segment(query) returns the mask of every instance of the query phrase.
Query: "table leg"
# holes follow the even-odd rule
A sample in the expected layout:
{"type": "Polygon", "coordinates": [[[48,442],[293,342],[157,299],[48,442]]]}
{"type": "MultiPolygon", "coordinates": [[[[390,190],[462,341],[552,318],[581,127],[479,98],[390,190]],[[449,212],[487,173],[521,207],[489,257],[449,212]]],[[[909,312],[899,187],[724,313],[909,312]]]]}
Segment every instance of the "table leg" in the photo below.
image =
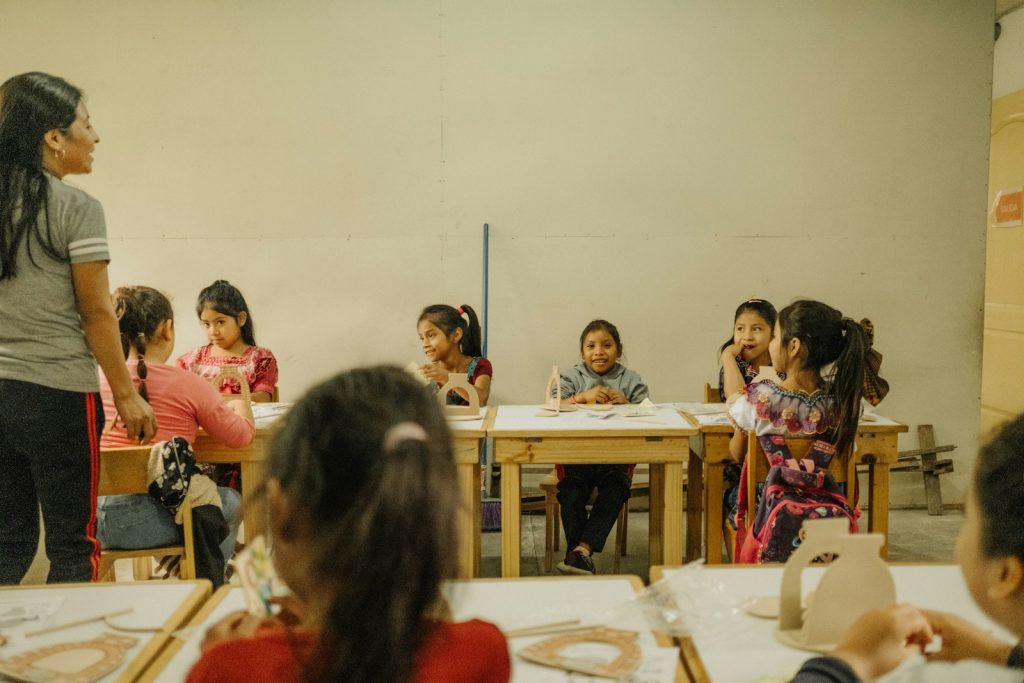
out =
{"type": "Polygon", "coordinates": [[[458,555],[459,578],[472,578],[475,574],[478,558],[480,514],[479,475],[479,465],[472,463],[457,463],[457,470],[458,481],[462,502],[458,523],[459,550],[458,555]]]}
{"type": "Polygon", "coordinates": [[[868,528],[870,532],[883,534],[886,539],[880,551],[881,559],[888,559],[888,518],[889,496],[889,476],[890,464],[883,462],[877,462],[870,466],[870,477],[873,484],[870,488],[870,512],[868,528]]]}
{"type": "Polygon", "coordinates": [[[703,461],[691,449],[687,463],[687,498],[686,502],[687,512],[686,534],[687,538],[686,549],[686,561],[693,561],[701,556],[703,521],[703,461]]]}
{"type": "Polygon", "coordinates": [[[649,515],[649,561],[651,566],[663,564],[665,536],[664,532],[665,526],[665,473],[664,464],[653,463],[649,465],[649,484],[650,488],[649,515]]]}
{"type": "Polygon", "coordinates": [[[705,560],[707,565],[716,565],[722,563],[722,548],[723,540],[722,531],[723,517],[722,502],[724,494],[724,463],[720,462],[710,463],[705,459],[703,468],[704,484],[704,499],[705,515],[704,536],[706,540],[705,560]]]}
{"type": "Polygon", "coordinates": [[[520,577],[521,549],[521,504],[521,477],[520,464],[513,462],[506,462],[501,465],[501,553],[502,577],[520,577]]]}
{"type": "Polygon", "coordinates": [[[683,494],[682,490],[683,474],[683,462],[669,462],[664,464],[664,485],[663,552],[662,563],[672,566],[682,565],[683,560],[683,494]]]}
{"type": "Polygon", "coordinates": [[[243,515],[243,521],[245,529],[245,538],[247,543],[260,536],[266,534],[267,517],[266,504],[266,496],[256,494],[264,478],[264,462],[248,460],[240,462],[241,476],[243,515]]]}

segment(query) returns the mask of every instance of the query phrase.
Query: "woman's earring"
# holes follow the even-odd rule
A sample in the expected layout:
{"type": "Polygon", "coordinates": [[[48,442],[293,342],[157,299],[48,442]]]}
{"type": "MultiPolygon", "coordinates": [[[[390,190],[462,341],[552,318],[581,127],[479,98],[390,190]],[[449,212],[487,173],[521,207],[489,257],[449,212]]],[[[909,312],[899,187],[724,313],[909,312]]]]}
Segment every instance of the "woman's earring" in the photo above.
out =
{"type": "Polygon", "coordinates": [[[55,158],[60,159],[58,160],[63,160],[66,154],[66,151],[62,149],[56,149],[55,148],[54,153],[55,158]]]}

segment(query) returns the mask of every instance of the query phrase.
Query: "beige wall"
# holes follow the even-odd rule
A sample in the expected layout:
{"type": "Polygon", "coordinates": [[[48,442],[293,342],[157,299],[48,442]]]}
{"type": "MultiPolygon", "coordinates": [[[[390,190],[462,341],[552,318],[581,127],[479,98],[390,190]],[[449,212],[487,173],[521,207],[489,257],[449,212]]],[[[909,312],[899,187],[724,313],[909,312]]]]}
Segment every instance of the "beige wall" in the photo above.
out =
{"type": "MultiPolygon", "coordinates": [[[[329,372],[356,363],[418,359],[414,320],[425,303],[480,303],[481,224],[492,225],[490,355],[496,367],[495,401],[535,401],[552,363],[574,363],[579,329],[594,316],[608,317],[622,329],[629,363],[649,381],[656,400],[697,399],[701,384],[716,374],[716,346],[729,331],[734,305],[755,294],[783,304],[798,296],[818,296],[853,316],[871,316],[893,392],[882,410],[910,424],[935,423],[940,442],[957,442],[966,458],[977,438],[988,116],[992,69],[991,2],[791,1],[768,3],[697,1],[545,0],[210,2],[5,0],[0,32],[2,74],[41,69],[64,75],[87,90],[94,120],[103,137],[93,175],[78,181],[105,204],[113,243],[112,280],[153,284],[176,295],[180,350],[201,342],[190,307],[198,288],[221,276],[240,284],[252,304],[259,340],[278,354],[286,400],[329,372]]],[[[922,500],[918,478],[895,482],[896,500],[922,500]]],[[[950,481],[946,499],[957,500],[962,488],[963,467],[950,481]]]]}

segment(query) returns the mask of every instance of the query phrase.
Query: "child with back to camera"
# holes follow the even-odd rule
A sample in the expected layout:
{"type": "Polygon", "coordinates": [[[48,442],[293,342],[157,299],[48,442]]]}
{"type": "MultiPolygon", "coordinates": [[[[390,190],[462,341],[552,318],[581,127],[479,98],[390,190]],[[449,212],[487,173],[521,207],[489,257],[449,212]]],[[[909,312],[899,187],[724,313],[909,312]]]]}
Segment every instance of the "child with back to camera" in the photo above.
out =
{"type": "Polygon", "coordinates": [[[506,641],[496,626],[477,620],[452,624],[440,584],[456,576],[457,518],[460,500],[450,434],[439,403],[417,381],[398,368],[353,369],[312,388],[286,416],[269,449],[266,486],[276,570],[293,592],[290,610],[265,620],[245,613],[230,614],[209,630],[201,657],[186,679],[191,683],[267,680],[279,682],[318,681],[392,681],[472,683],[501,683],[509,679],[510,663],[506,641]]]}
{"type": "MultiPolygon", "coordinates": [[[[270,350],[256,345],[252,316],[244,297],[238,289],[225,280],[218,280],[201,291],[197,301],[196,312],[209,343],[183,354],[177,361],[178,366],[208,379],[216,377],[224,366],[237,368],[246,381],[253,401],[266,402],[271,401],[278,379],[277,360],[270,350]]],[[[222,393],[241,394],[241,388],[234,379],[229,378],[220,387],[222,393]]]]}
{"type": "Polygon", "coordinates": [[[846,517],[852,533],[857,531],[856,515],[843,492],[828,471],[829,462],[839,453],[851,457],[860,414],[860,403],[866,363],[867,341],[862,326],[828,305],[812,300],[799,300],[780,311],[769,349],[775,371],[786,374],[779,384],[769,380],[746,386],[744,391],[731,397],[727,415],[737,430],[729,446],[734,458],[743,459],[747,433],[754,430],[760,446],[758,455],[766,457],[770,466],[760,501],[747,501],[745,484],[751,462],[744,461],[737,504],[737,536],[735,556],[739,562],[784,562],[799,544],[803,519],[822,517],[846,517]],[[799,464],[791,457],[786,440],[789,436],[817,437],[799,464]],[[744,519],[757,509],[750,535],[746,531],[744,519]],[[821,373],[831,365],[826,377],[821,373]]]}
{"type": "MultiPolygon", "coordinates": [[[[630,493],[633,465],[595,464],[591,465],[558,465],[559,480],[557,493],[568,552],[557,568],[563,574],[595,574],[592,553],[601,552],[607,537],[630,493]],[[588,516],[586,508],[596,487],[597,496],[588,516]]],[[[636,372],[628,369],[619,362],[623,348],[617,328],[608,321],[598,319],[588,323],[580,337],[582,362],[560,374],[560,389],[563,399],[573,403],[627,404],[640,402],[648,397],[648,387],[636,372]]]]}
{"type": "MultiPolygon", "coordinates": [[[[449,373],[465,373],[469,383],[476,388],[481,406],[487,405],[494,370],[489,360],[482,355],[481,328],[476,313],[467,303],[457,308],[441,304],[426,307],[421,313],[417,323],[417,330],[425,355],[430,362],[419,367],[419,371],[438,389],[448,383],[449,373]]],[[[452,389],[446,398],[446,403],[450,405],[469,405],[468,397],[464,396],[461,389],[452,389]]]]}
{"type": "Polygon", "coordinates": [[[963,522],[956,546],[956,556],[971,598],[991,619],[1011,632],[1018,641],[1016,646],[954,614],[918,609],[905,604],[865,614],[850,627],[831,656],[807,660],[792,683],[853,683],[857,681],[883,680],[893,683],[984,681],[988,683],[1018,682],[1024,679],[1024,647],[1019,643],[1024,634],[1024,526],[1021,522],[1021,512],[1024,508],[1024,414],[1003,425],[991,441],[981,448],[971,486],[968,490],[963,522]],[[941,636],[941,649],[922,658],[921,651],[936,635],[941,636]]]}
{"type": "MultiPolygon", "coordinates": [[[[140,394],[149,402],[158,418],[157,441],[165,441],[178,436],[193,444],[200,426],[214,439],[235,448],[250,444],[255,432],[250,402],[238,400],[225,402],[210,384],[183,369],[166,364],[172,353],[175,339],[172,307],[166,296],[149,286],[118,287],[113,296],[127,368],[132,378],[138,381],[140,394]]],[[[100,496],[97,505],[98,537],[104,548],[133,549],[175,545],[181,542],[181,530],[174,517],[155,497],[147,494],[100,496]]],[[[198,577],[208,579],[217,587],[223,583],[225,564],[231,557],[240,520],[240,495],[227,487],[215,487],[209,480],[202,482],[194,474],[191,489],[197,494],[204,485],[206,502],[195,509],[193,523],[195,528],[197,571],[198,577]]],[[[110,426],[117,427],[118,421],[113,394],[106,376],[100,375],[100,391],[105,413],[110,416],[110,426]]],[[[107,429],[101,436],[101,446],[108,448],[132,445],[133,441],[121,429],[107,429]]]]}

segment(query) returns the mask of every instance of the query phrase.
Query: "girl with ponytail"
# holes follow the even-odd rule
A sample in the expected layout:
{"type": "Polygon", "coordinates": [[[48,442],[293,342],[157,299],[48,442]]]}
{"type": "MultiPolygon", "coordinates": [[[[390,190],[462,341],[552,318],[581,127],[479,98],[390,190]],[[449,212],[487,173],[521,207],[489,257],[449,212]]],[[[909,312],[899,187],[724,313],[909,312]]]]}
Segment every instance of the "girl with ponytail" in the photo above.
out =
{"type": "MultiPolygon", "coordinates": [[[[449,373],[466,373],[469,381],[476,389],[482,406],[487,404],[493,371],[490,361],[482,355],[482,341],[481,328],[475,311],[466,303],[456,309],[444,304],[427,306],[418,318],[417,329],[424,353],[429,362],[420,367],[420,372],[438,388],[447,384],[449,373]]],[[[454,405],[468,405],[467,397],[463,396],[460,390],[453,390],[446,398],[446,403],[454,405]]]]}
{"type": "MultiPolygon", "coordinates": [[[[178,436],[193,444],[200,426],[215,440],[235,449],[249,444],[254,437],[255,429],[249,401],[236,400],[225,403],[212,385],[199,376],[166,363],[171,356],[175,340],[172,307],[166,296],[149,286],[119,287],[113,294],[114,309],[118,319],[122,349],[130,377],[138,383],[138,392],[152,407],[159,421],[155,441],[166,441],[178,436]]],[[[140,494],[100,497],[97,511],[98,537],[104,548],[131,549],[147,548],[179,544],[182,532],[171,513],[154,496],[140,494]]],[[[233,490],[208,483],[208,503],[194,508],[193,517],[197,541],[197,573],[217,586],[223,583],[225,562],[231,557],[240,520],[240,495],[233,490]]],[[[101,436],[101,445],[108,448],[128,445],[132,443],[118,426],[120,420],[110,384],[105,376],[100,377],[100,393],[108,420],[116,429],[106,429],[101,436]]],[[[204,475],[193,475],[192,486],[197,486],[197,478],[204,475]]]]}
{"type": "Polygon", "coordinates": [[[508,681],[510,666],[506,641],[496,626],[477,620],[452,624],[441,590],[442,581],[456,577],[456,523],[459,495],[450,435],[439,404],[416,380],[395,367],[353,369],[312,388],[285,417],[269,449],[264,490],[267,497],[277,573],[294,594],[284,614],[265,619],[242,613],[230,614],[209,630],[201,657],[186,679],[191,683],[265,680],[361,683],[365,681],[483,683],[508,681]]]}
{"type": "Polygon", "coordinates": [[[737,505],[737,538],[736,557],[742,562],[784,562],[800,542],[800,530],[805,517],[846,517],[853,533],[857,531],[857,513],[850,507],[845,493],[827,471],[831,459],[837,455],[851,457],[860,414],[860,404],[869,347],[865,333],[859,324],[823,302],[799,300],[780,311],[769,349],[774,369],[786,378],[778,384],[768,381],[750,385],[730,399],[728,414],[737,431],[730,445],[734,458],[741,459],[746,448],[747,432],[754,431],[770,467],[750,535],[746,533],[744,521],[754,504],[746,499],[747,462],[743,465],[737,505]],[[786,436],[817,437],[801,463],[794,462],[786,443],[786,436]]]}

